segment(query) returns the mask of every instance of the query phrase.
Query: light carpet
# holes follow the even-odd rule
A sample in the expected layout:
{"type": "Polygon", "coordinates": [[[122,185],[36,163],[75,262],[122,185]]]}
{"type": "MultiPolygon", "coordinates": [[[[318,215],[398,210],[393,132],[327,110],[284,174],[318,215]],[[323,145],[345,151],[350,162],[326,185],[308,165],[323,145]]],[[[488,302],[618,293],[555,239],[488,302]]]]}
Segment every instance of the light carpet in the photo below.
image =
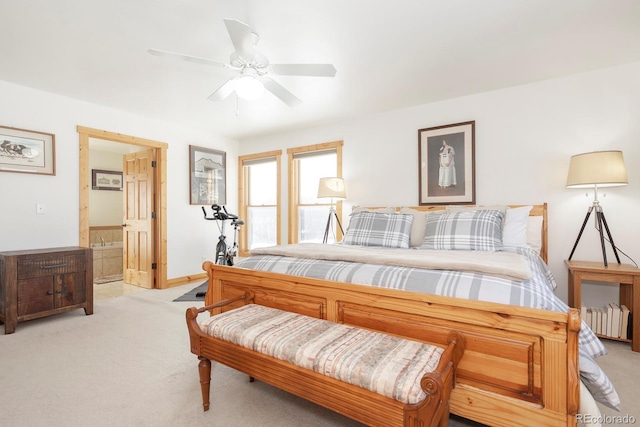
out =
{"type": "MultiPolygon", "coordinates": [[[[32,427],[46,425],[50,427],[98,426],[194,426],[230,427],[234,426],[289,427],[362,426],[356,422],[258,381],[249,384],[247,376],[216,363],[212,368],[211,409],[206,413],[202,409],[196,356],[190,353],[185,317],[185,308],[202,303],[172,301],[192,288],[191,284],[164,290],[141,290],[133,294],[96,301],[93,315],[87,316],[80,310],[18,324],[14,334],[0,336],[0,426],[32,427]]],[[[631,405],[640,400],[640,394],[636,388],[639,377],[637,369],[629,369],[640,364],[640,354],[631,352],[627,343],[607,343],[607,347],[613,347],[612,355],[599,359],[608,362],[603,365],[621,392],[623,413],[632,413],[631,405]]],[[[471,426],[477,424],[452,416],[451,426],[471,426]]],[[[640,420],[637,408],[634,415],[640,420]]],[[[619,414],[603,409],[608,414],[619,414]]]]}

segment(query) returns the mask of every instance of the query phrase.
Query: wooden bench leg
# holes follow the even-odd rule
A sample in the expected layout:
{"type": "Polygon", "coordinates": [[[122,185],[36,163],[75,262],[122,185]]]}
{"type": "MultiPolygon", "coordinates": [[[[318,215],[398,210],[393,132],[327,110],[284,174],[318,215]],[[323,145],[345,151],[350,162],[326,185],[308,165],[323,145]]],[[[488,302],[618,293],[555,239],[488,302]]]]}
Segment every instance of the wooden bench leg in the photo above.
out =
{"type": "Polygon", "coordinates": [[[446,408],[443,413],[439,423],[439,427],[447,427],[450,416],[450,410],[448,402],[446,405],[446,408]]]}
{"type": "Polygon", "coordinates": [[[203,405],[203,410],[208,412],[210,404],[210,395],[211,361],[203,356],[198,356],[200,361],[198,365],[203,405]]]}

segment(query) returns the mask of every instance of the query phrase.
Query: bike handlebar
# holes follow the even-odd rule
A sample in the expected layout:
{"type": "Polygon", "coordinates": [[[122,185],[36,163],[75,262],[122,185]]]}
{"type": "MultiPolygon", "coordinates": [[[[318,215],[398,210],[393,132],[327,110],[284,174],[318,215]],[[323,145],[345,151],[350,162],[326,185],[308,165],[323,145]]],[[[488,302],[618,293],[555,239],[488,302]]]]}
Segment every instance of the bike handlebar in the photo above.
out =
{"type": "Polygon", "coordinates": [[[239,220],[238,216],[234,214],[229,213],[226,208],[226,206],[221,206],[217,204],[213,204],[211,207],[213,211],[213,217],[207,217],[207,211],[203,205],[202,208],[204,215],[204,220],[232,220],[232,224],[237,225],[243,225],[245,221],[239,220]]]}
{"type": "Polygon", "coordinates": [[[227,219],[236,220],[238,219],[238,216],[234,214],[229,213],[226,208],[226,206],[222,206],[222,210],[223,209],[225,214],[227,215],[227,219]]]}

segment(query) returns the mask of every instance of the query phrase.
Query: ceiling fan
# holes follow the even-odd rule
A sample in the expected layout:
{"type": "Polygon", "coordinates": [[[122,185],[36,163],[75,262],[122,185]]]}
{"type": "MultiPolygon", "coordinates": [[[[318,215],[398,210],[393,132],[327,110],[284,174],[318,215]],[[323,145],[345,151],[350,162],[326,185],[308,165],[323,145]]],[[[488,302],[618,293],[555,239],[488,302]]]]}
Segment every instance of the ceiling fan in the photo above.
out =
{"type": "Polygon", "coordinates": [[[293,107],[303,102],[281,85],[271,78],[272,75],[334,77],[337,69],[331,64],[270,64],[267,58],[256,50],[255,47],[259,39],[258,35],[252,32],[248,25],[233,19],[223,19],[235,50],[231,55],[229,65],[204,58],[149,48],[148,53],[157,56],[170,57],[192,62],[215,66],[236,71],[240,75],[227,81],[207,98],[213,101],[223,101],[235,90],[238,97],[251,100],[261,98],[265,88],[287,105],[293,107]]]}

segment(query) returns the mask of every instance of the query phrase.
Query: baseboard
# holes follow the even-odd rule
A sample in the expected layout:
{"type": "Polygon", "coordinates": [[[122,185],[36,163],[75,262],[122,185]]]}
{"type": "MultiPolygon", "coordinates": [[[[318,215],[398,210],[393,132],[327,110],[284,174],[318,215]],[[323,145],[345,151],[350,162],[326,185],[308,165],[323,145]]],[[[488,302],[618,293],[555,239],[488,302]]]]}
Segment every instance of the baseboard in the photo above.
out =
{"type": "Polygon", "coordinates": [[[205,281],[208,277],[206,273],[200,273],[198,274],[190,275],[176,278],[168,279],[166,283],[168,288],[182,285],[187,284],[194,282],[205,281]]]}

